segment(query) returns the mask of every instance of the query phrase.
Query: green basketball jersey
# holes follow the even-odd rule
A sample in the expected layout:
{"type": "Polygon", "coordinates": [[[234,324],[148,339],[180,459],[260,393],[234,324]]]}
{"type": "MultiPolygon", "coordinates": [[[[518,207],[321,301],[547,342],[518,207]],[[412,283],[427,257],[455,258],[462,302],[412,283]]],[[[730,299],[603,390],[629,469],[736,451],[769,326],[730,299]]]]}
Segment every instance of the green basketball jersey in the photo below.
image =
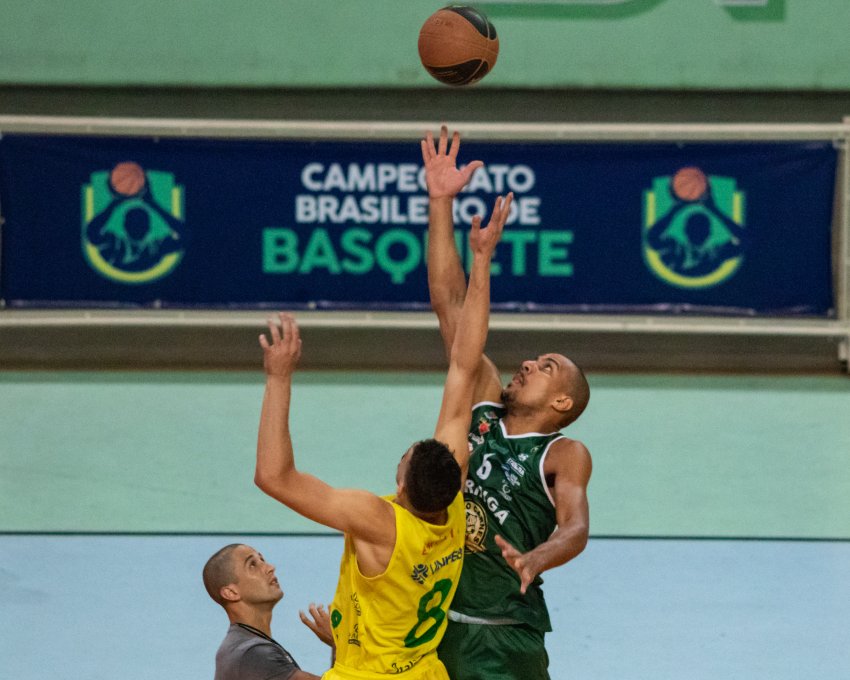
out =
{"type": "Polygon", "coordinates": [[[544,632],[552,630],[541,587],[543,580],[538,576],[523,596],[520,592],[520,578],[503,558],[493,536],[498,534],[522,552],[527,552],[547,540],[557,526],[554,503],[543,476],[543,460],[551,444],[563,436],[558,432],[546,434],[534,433],[516,436],[507,435],[500,419],[506,410],[500,404],[485,402],[474,406],[468,441],[472,448],[466,485],[464,490],[467,522],[464,566],[452,610],[468,616],[491,619],[512,619],[544,632]]]}

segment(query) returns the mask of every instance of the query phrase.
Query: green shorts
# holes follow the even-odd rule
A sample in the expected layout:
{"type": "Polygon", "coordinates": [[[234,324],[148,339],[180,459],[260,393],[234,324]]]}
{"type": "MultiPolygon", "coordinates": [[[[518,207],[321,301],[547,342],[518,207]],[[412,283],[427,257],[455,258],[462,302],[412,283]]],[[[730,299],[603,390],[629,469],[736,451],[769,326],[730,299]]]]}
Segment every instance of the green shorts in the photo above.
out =
{"type": "Polygon", "coordinates": [[[452,680],[551,680],[548,671],[549,660],[544,645],[544,634],[526,625],[486,625],[462,623],[449,621],[445,635],[438,649],[438,655],[445,665],[452,680]]]}

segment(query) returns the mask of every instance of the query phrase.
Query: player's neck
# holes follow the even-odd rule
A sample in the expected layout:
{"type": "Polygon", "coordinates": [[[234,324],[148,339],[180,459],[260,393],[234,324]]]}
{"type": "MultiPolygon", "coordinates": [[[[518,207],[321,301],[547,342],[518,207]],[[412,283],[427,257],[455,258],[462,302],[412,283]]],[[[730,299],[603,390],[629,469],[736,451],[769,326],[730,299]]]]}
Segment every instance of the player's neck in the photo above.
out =
{"type": "Polygon", "coordinates": [[[433,513],[423,513],[415,510],[411,510],[412,513],[420,519],[430,524],[440,526],[445,525],[448,520],[448,513],[444,510],[433,513]]]}
{"type": "Polygon", "coordinates": [[[427,513],[416,510],[405,496],[396,494],[395,502],[402,507],[418,518],[430,524],[439,525],[444,525],[448,520],[448,514],[447,510],[443,510],[431,513],[427,513]]]}
{"type": "Polygon", "coordinates": [[[503,416],[502,421],[506,433],[511,436],[516,436],[531,433],[541,433],[546,434],[558,431],[558,426],[547,418],[542,417],[538,414],[527,413],[527,414],[509,412],[503,416]]]}
{"type": "Polygon", "coordinates": [[[267,636],[271,637],[271,623],[272,613],[271,609],[267,610],[250,609],[246,608],[230,613],[230,622],[234,624],[242,624],[251,628],[258,630],[267,636]]]}

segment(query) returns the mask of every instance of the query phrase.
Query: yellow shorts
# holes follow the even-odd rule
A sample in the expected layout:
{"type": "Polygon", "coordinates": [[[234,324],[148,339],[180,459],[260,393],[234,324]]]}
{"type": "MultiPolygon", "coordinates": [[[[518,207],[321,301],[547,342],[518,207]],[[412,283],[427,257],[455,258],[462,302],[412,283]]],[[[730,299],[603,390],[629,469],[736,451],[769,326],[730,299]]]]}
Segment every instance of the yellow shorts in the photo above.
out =
{"type": "Polygon", "coordinates": [[[448,674],[443,664],[438,658],[434,651],[423,658],[407,671],[381,673],[355,669],[336,664],[322,676],[322,680],[385,680],[390,677],[405,680],[449,680],[448,674]]]}

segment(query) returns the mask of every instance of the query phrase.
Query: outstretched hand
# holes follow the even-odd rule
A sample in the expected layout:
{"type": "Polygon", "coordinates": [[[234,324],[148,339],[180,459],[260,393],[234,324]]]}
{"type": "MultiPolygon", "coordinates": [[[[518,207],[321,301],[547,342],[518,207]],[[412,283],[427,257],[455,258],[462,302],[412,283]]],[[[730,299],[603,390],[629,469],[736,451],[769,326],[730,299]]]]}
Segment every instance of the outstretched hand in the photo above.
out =
{"type": "Polygon", "coordinates": [[[448,130],[444,124],[441,128],[439,140],[436,147],[432,133],[428,131],[425,138],[421,142],[422,156],[426,172],[425,176],[430,198],[454,198],[469,181],[476,170],[483,166],[483,162],[479,160],[472,161],[461,169],[457,169],[457,158],[460,146],[460,136],[457,131],[453,132],[451,145],[448,144],[448,130]]]}
{"type": "Polygon", "coordinates": [[[329,614],[322,604],[318,605],[310,602],[309,609],[310,616],[299,610],[299,616],[302,622],[316,635],[319,640],[332,647],[335,646],[329,614]]]}
{"type": "Polygon", "coordinates": [[[273,318],[268,321],[269,332],[271,339],[270,343],[265,334],[260,334],[259,343],[264,353],[264,368],[268,376],[290,376],[294,371],[301,354],[302,341],[301,341],[298,327],[293,316],[286,313],[279,313],[279,323],[273,318]]]}
{"type": "Polygon", "coordinates": [[[532,553],[522,553],[504,539],[499,534],[494,537],[496,543],[501,550],[503,557],[511,568],[517,573],[521,580],[520,591],[524,595],[528,587],[540,572],[540,570],[534,563],[535,561],[532,553]]]}
{"type": "Polygon", "coordinates": [[[473,253],[491,256],[500,239],[506,222],[508,218],[513,197],[512,191],[503,199],[502,195],[496,198],[487,228],[481,229],[481,217],[477,215],[473,217],[469,236],[470,246],[473,253]]]}

